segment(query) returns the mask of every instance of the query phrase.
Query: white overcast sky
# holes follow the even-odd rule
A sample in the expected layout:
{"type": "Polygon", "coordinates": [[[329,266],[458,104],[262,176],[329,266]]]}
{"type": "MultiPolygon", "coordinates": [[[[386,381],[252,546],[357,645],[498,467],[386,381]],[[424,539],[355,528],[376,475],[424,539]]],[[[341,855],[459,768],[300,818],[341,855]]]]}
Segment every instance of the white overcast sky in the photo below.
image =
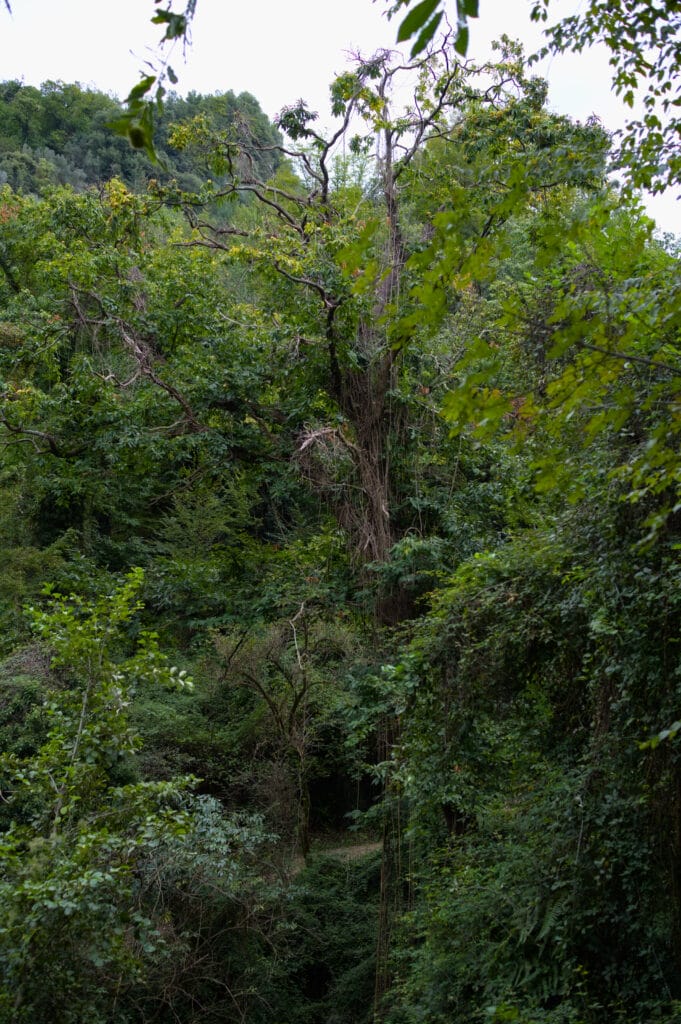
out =
{"type": "MultiPolygon", "coordinates": [[[[364,55],[393,46],[399,20],[386,21],[383,0],[198,0],[191,45],[184,59],[180,48],[170,58],[179,79],[179,92],[248,91],[254,95],[269,116],[301,97],[324,116],[330,80],[346,67],[348,51],[360,50],[364,55]]],[[[151,0],[11,0],[12,12],[9,16],[0,0],[0,80],[19,79],[36,86],[47,80],[77,82],[125,97],[160,37],[159,27],[149,24],[155,7],[151,0]]],[[[549,103],[553,109],[583,120],[595,113],[610,130],[621,126],[626,115],[620,102],[611,94],[607,50],[596,47],[580,56],[568,55],[539,65],[538,72],[549,80],[549,103]]],[[[541,29],[529,21],[531,0],[480,0],[481,19],[471,22],[469,57],[483,61],[490,53],[490,41],[503,33],[522,40],[529,54],[541,44],[541,29]]],[[[647,205],[661,229],[681,233],[681,204],[669,193],[647,205]]],[[[551,9],[556,15],[573,13],[580,0],[554,0],[551,9]]]]}

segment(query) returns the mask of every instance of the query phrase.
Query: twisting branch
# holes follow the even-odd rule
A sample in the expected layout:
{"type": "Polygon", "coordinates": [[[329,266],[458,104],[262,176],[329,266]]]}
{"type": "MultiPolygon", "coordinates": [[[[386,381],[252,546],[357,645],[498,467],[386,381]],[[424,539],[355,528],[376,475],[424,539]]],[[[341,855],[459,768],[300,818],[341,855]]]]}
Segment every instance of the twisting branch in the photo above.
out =
{"type": "MultiPolygon", "coordinates": [[[[71,288],[72,301],[80,322],[84,327],[103,326],[113,327],[123,341],[127,350],[137,364],[137,371],[125,382],[121,382],[112,374],[102,378],[113,382],[120,387],[131,387],[141,375],[145,377],[170,396],[183,409],[185,425],[194,433],[205,432],[208,428],[201,423],[188,401],[177,388],[160,377],[154,367],[154,355],[151,346],[138,335],[132,326],[119,316],[113,315],[104,315],[98,318],[89,317],[82,308],[79,291],[72,283],[71,288]]],[[[104,314],[103,304],[99,296],[90,292],[82,292],[85,296],[95,303],[104,314]]]]}
{"type": "Polygon", "coordinates": [[[327,161],[330,153],[335,145],[346,133],[356,108],[356,98],[352,98],[348,103],[347,107],[340,126],[328,141],[324,142],[319,136],[314,136],[323,144],[319,159],[319,163],[322,179],[322,189],[320,197],[321,202],[324,206],[328,206],[330,178],[327,165],[327,161]]]}
{"type": "Polygon", "coordinates": [[[314,291],[322,298],[324,306],[327,310],[336,310],[342,302],[335,297],[318,281],[312,278],[305,276],[292,274],[291,272],[286,270],[275,260],[272,260],[272,266],[280,275],[293,283],[304,286],[314,291]]]}
{"type": "Polygon", "coordinates": [[[279,218],[289,224],[293,229],[302,235],[303,231],[300,222],[285,209],[281,203],[276,201],[272,196],[278,195],[301,206],[308,205],[307,200],[303,201],[298,198],[292,199],[285,193],[268,185],[264,186],[260,183],[239,184],[236,191],[254,194],[260,202],[274,210],[279,218]]]}
{"type": "Polygon", "coordinates": [[[621,361],[638,363],[652,369],[660,370],[678,377],[681,373],[681,366],[676,367],[658,360],[635,355],[630,353],[620,352],[595,345],[580,340],[577,344],[578,348],[594,352],[621,361]]]}
{"type": "Polygon", "coordinates": [[[289,621],[292,630],[294,647],[299,668],[303,671],[303,665],[297,637],[296,622],[303,613],[305,608],[305,602],[302,602],[297,614],[289,621]]]}
{"type": "MultiPolygon", "coordinates": [[[[65,449],[59,439],[53,434],[49,432],[26,427],[21,424],[12,423],[4,413],[0,413],[0,424],[14,437],[14,443],[31,443],[38,454],[50,454],[59,458],[72,458],[86,450],[86,445],[79,445],[73,448],[65,449]],[[39,441],[45,442],[46,447],[40,447],[39,441]]],[[[1,395],[2,400],[11,402],[17,400],[8,394],[1,395]]],[[[13,441],[5,441],[6,446],[13,441]]]]}

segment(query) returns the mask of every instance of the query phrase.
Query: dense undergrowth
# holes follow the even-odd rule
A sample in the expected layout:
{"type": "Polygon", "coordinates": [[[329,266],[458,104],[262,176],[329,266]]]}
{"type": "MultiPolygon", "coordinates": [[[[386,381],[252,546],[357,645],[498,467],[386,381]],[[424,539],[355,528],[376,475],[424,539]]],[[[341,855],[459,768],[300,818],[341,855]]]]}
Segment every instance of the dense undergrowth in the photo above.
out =
{"type": "Polygon", "coordinates": [[[0,213],[0,552],[0,730],[0,1021],[10,1024],[238,1021],[248,1024],[478,1024],[643,1024],[681,1021],[681,766],[679,762],[679,323],[681,304],[677,250],[605,179],[607,137],[598,125],[577,125],[544,109],[544,86],[527,75],[517,48],[507,42],[481,79],[458,63],[447,43],[416,69],[416,102],[408,115],[392,115],[388,100],[397,69],[387,53],[358,65],[333,84],[337,115],[346,122],[349,155],[339,156],[302,104],[285,109],[275,130],[249,96],[172,101],[167,153],[175,172],[150,180],[139,164],[111,175],[96,133],[111,101],[71,86],[3,86],[0,213]],[[91,142],[93,177],[70,165],[54,110],[69,96],[91,142]],[[361,857],[324,853],[349,841],[361,857]]]}

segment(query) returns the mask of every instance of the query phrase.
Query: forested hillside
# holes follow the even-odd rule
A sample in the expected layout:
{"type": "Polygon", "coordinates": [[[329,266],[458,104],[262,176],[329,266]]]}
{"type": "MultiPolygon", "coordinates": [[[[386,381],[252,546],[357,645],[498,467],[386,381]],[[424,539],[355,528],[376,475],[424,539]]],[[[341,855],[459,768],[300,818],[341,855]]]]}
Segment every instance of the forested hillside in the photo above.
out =
{"type": "MultiPolygon", "coordinates": [[[[73,84],[47,81],[39,89],[13,80],[0,84],[0,184],[7,184],[16,192],[40,194],[57,185],[69,185],[77,192],[101,185],[115,177],[132,190],[144,191],[150,179],[173,180],[184,190],[199,190],[207,169],[173,147],[168,139],[174,125],[201,116],[213,130],[230,131],[238,138],[240,122],[245,121],[263,145],[276,146],[282,140],[253,97],[246,93],[237,96],[231,92],[206,96],[191,93],[185,98],[171,93],[156,113],[153,142],[158,161],[154,165],[143,150],[134,148],[112,129],[124,114],[124,106],[111,96],[73,84]]],[[[278,165],[278,151],[272,150],[258,169],[265,175],[273,173],[278,165]]]]}
{"type": "Polygon", "coordinates": [[[155,121],[156,166],[105,127],[121,115],[116,100],[71,84],[0,84],[0,734],[0,1024],[132,1024],[159,1021],[265,1024],[670,1024],[681,1020],[681,672],[679,658],[681,283],[677,243],[657,233],[634,193],[609,177],[611,137],[597,120],[582,124],[552,112],[518,45],[504,38],[492,64],[463,61],[454,33],[405,61],[387,50],[351,66],[330,85],[336,126],[328,135],[302,100],[269,122],[251,95],[169,96],[155,121]]]}

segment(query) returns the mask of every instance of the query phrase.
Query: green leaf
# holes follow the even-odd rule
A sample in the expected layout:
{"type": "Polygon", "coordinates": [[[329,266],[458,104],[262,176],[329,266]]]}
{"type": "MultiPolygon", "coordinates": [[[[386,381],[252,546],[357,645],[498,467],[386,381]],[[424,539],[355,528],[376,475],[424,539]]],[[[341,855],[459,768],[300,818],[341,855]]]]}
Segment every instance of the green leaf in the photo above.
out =
{"type": "Polygon", "coordinates": [[[121,117],[121,118],[111,121],[105,123],[105,127],[109,129],[118,135],[127,136],[130,122],[129,117],[121,117]]]}
{"type": "Polygon", "coordinates": [[[413,46],[411,52],[411,56],[413,57],[423,50],[433,38],[441,20],[444,12],[440,11],[430,21],[421,32],[413,46]]]}
{"type": "Polygon", "coordinates": [[[656,734],[648,740],[638,744],[640,750],[649,749],[655,749],[663,742],[674,739],[681,730],[681,721],[675,721],[672,725],[656,734]]]}
{"type": "Polygon", "coordinates": [[[469,31],[467,27],[461,26],[458,31],[455,43],[455,49],[458,54],[465,57],[468,48],[469,36],[469,31]]]}
{"type": "Polygon", "coordinates": [[[418,30],[424,26],[435,10],[438,6],[439,0],[421,0],[423,1],[415,6],[410,12],[401,24],[397,36],[397,42],[402,42],[412,37],[418,30]]]}
{"type": "Polygon", "coordinates": [[[149,92],[156,80],[156,75],[150,75],[142,78],[140,82],[135,86],[133,87],[125,101],[126,104],[133,104],[138,101],[149,92]]]}
{"type": "Polygon", "coordinates": [[[170,11],[159,11],[150,21],[155,24],[167,24],[164,40],[170,40],[184,36],[187,30],[187,18],[183,15],[174,13],[170,11]]]}

